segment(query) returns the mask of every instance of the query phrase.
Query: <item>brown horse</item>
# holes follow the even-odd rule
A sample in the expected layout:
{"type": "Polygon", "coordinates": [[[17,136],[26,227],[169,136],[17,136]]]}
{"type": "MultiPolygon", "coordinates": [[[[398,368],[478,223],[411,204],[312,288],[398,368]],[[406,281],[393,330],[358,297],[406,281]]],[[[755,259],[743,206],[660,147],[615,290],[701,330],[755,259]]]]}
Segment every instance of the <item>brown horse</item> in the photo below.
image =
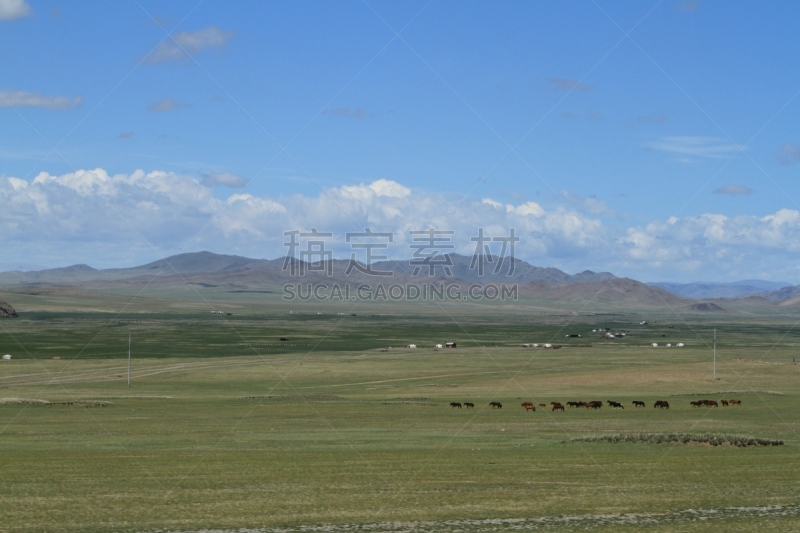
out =
{"type": "Polygon", "coordinates": [[[561,403],[557,402],[551,402],[552,406],[552,411],[561,410],[559,411],[564,411],[565,409],[564,407],[561,403]]]}
{"type": "Polygon", "coordinates": [[[458,402],[451,402],[450,405],[451,408],[457,408],[461,409],[462,408],[462,404],[458,402]]]}
{"type": "Polygon", "coordinates": [[[655,402],[654,407],[655,408],[665,409],[669,409],[669,403],[666,401],[660,400],[655,402]]]}
{"type": "Polygon", "coordinates": [[[730,403],[726,400],[721,400],[721,402],[720,402],[722,406],[728,406],[729,404],[730,403]]]}
{"type": "Polygon", "coordinates": [[[527,411],[531,410],[535,412],[536,409],[534,404],[530,402],[525,402],[520,405],[527,411]]]}
{"type": "Polygon", "coordinates": [[[637,408],[641,407],[645,407],[645,403],[642,401],[633,401],[632,404],[637,408]]]}
{"type": "Polygon", "coordinates": [[[737,399],[733,399],[729,400],[730,405],[737,405],[737,406],[741,405],[741,401],[737,399]]]}
{"type": "Polygon", "coordinates": [[[502,408],[502,404],[499,402],[494,401],[489,404],[491,408],[496,409],[502,408]]]}
{"type": "Polygon", "coordinates": [[[539,406],[540,407],[544,408],[545,406],[546,408],[546,404],[544,403],[540,403],[539,406]]]}
{"type": "Polygon", "coordinates": [[[598,409],[602,408],[602,401],[592,401],[590,402],[586,402],[585,405],[587,409],[598,409]]]}
{"type": "Polygon", "coordinates": [[[474,408],[474,403],[469,402],[465,402],[464,405],[466,408],[470,409],[474,408]]]}

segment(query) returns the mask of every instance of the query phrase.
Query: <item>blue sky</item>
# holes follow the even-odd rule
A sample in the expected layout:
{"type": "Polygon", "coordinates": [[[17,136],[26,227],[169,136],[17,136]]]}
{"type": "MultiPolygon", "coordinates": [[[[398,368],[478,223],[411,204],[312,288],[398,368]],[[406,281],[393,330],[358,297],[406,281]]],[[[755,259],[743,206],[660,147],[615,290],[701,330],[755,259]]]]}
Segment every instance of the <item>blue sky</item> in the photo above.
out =
{"type": "MultiPolygon", "coordinates": [[[[588,268],[649,280],[727,280],[755,277],[800,283],[797,252],[800,247],[800,132],[800,69],[795,68],[799,38],[794,25],[800,10],[793,2],[748,3],[699,1],[623,2],[329,2],[60,2],[0,0],[0,239],[5,250],[0,269],[53,267],[82,261],[98,267],[123,266],[199,249],[261,257],[282,256],[283,231],[315,225],[338,234],[368,226],[400,233],[434,224],[456,230],[467,248],[473,228],[493,227],[498,234],[516,226],[523,232],[518,255],[529,262],[574,272],[588,268]]],[[[393,256],[408,255],[402,239],[393,256]]]]}

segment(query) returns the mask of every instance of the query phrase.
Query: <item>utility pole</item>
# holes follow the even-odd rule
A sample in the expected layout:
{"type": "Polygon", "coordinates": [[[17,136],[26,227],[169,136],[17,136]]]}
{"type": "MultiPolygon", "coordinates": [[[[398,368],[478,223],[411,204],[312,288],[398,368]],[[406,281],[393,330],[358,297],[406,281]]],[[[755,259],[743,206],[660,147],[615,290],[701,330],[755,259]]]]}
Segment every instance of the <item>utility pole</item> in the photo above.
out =
{"type": "Polygon", "coordinates": [[[127,382],[127,386],[130,387],[131,377],[131,337],[129,333],[129,339],[128,360],[128,367],[127,382]]]}
{"type": "Polygon", "coordinates": [[[716,381],[716,328],[714,328],[713,352],[713,381],[716,381]]]}

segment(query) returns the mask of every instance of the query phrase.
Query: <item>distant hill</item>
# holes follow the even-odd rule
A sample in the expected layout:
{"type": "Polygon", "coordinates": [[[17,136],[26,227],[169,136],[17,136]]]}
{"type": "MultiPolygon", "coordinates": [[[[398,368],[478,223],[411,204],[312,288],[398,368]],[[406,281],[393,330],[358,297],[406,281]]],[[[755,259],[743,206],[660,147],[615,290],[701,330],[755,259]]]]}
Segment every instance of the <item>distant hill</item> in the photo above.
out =
{"type": "MultiPolygon", "coordinates": [[[[483,256],[484,269],[483,276],[479,275],[478,262],[482,256],[465,256],[457,254],[449,254],[453,263],[450,269],[454,277],[470,283],[500,283],[504,282],[527,283],[538,281],[547,281],[558,284],[588,283],[602,281],[615,278],[613,274],[607,272],[597,273],[588,270],[575,275],[571,275],[552,267],[538,267],[516,258],[512,259],[506,258],[502,260],[493,256],[483,256]]],[[[376,262],[373,267],[377,270],[390,270],[398,273],[402,272],[411,275],[415,268],[407,261],[390,261],[376,262]]],[[[441,275],[442,269],[437,266],[436,273],[441,275]]]]}
{"type": "Polygon", "coordinates": [[[757,294],[760,296],[774,302],[783,302],[800,297],[800,285],[796,286],[788,286],[776,290],[764,292],[757,294]]]}
{"type": "Polygon", "coordinates": [[[760,280],[743,280],[734,282],[721,283],[711,282],[697,282],[681,284],[677,283],[659,282],[649,283],[649,285],[661,288],[677,295],[695,299],[728,298],[740,298],[770,291],[776,291],[790,285],[789,283],[760,280]]]}
{"type": "Polygon", "coordinates": [[[283,269],[285,259],[258,259],[203,251],[176,255],[136,267],[98,270],[85,264],[33,272],[0,272],[0,285],[72,286],[95,290],[143,287],[173,287],[186,284],[202,287],[220,287],[234,292],[265,291],[273,292],[286,282],[321,284],[359,284],[456,283],[464,287],[474,283],[518,283],[520,295],[554,301],[584,301],[633,303],[655,306],[678,306],[685,309],[694,304],[696,299],[737,298],[742,304],[765,305],[792,300],[785,305],[800,305],[800,287],[788,287],[781,283],[758,280],[748,280],[730,283],[644,283],[626,278],[619,278],[608,272],[587,271],[570,274],[556,268],[535,266],[519,259],[504,259],[497,268],[499,258],[490,256],[479,257],[450,254],[452,276],[445,277],[442,267],[437,267],[434,277],[424,270],[413,276],[414,266],[407,261],[382,261],[372,265],[372,270],[393,272],[393,277],[376,277],[355,270],[347,274],[349,260],[333,260],[330,278],[324,273],[312,271],[315,266],[295,260],[291,263],[308,271],[303,278],[293,277],[283,269]],[[484,260],[484,275],[480,276],[474,262],[484,260]]]}
{"type": "Polygon", "coordinates": [[[681,297],[659,288],[628,278],[615,278],[601,282],[579,283],[564,285],[556,285],[546,282],[535,282],[520,289],[522,293],[554,300],[594,300],[599,301],[637,303],[659,306],[664,305],[672,306],[677,305],[685,306],[690,303],[689,299],[681,297]]]}
{"type": "MultiPolygon", "coordinates": [[[[277,282],[289,277],[288,272],[283,271],[284,258],[269,260],[248,258],[239,256],[216,254],[209,252],[197,252],[176,255],[144,265],[131,268],[96,270],[86,265],[75,265],[70,267],[32,272],[10,272],[0,273],[0,284],[47,283],[74,283],[100,281],[119,281],[156,276],[166,278],[177,276],[188,281],[215,283],[260,282],[277,282]]],[[[474,257],[450,254],[453,265],[450,267],[453,277],[468,283],[528,283],[536,281],[547,281],[557,284],[591,283],[614,279],[613,274],[587,271],[572,276],[558,269],[538,267],[514,258],[512,275],[508,275],[512,264],[510,258],[503,261],[495,274],[498,259],[490,256],[484,257],[484,276],[479,276],[477,265],[470,269],[474,257]]],[[[395,273],[395,279],[410,279],[415,267],[407,261],[382,261],[373,264],[372,269],[376,271],[390,271],[395,273]]],[[[332,262],[334,278],[344,282],[349,261],[337,260],[332,262]]],[[[377,280],[378,278],[362,275],[355,271],[349,279],[377,280]]],[[[424,269],[419,273],[420,279],[428,278],[428,272],[424,269]]],[[[435,272],[438,277],[444,275],[443,269],[437,266],[435,272]]]]}
{"type": "Polygon", "coordinates": [[[698,303],[688,306],[688,310],[701,311],[725,311],[725,309],[714,303],[710,302],[705,302],[703,303],[698,303]]]}

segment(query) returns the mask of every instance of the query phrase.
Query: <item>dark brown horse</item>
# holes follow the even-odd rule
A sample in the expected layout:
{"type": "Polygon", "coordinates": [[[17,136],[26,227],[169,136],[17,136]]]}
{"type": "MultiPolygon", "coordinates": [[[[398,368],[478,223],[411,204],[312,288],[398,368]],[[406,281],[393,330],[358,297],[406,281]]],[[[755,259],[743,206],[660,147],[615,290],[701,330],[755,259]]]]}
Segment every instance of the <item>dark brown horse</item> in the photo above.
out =
{"type": "Polygon", "coordinates": [[[557,402],[551,402],[552,406],[552,411],[561,410],[559,411],[564,411],[565,409],[564,407],[561,403],[557,402]]]}
{"type": "Polygon", "coordinates": [[[669,403],[666,401],[660,400],[655,402],[654,407],[654,408],[665,409],[669,409],[669,403]]]}
{"type": "Polygon", "coordinates": [[[632,404],[637,408],[641,407],[645,407],[645,403],[642,401],[633,401],[632,404]]]}
{"type": "Polygon", "coordinates": [[[733,399],[729,400],[730,405],[737,405],[737,406],[741,405],[741,401],[737,399],[733,399]]]}
{"type": "Polygon", "coordinates": [[[474,403],[469,402],[465,402],[464,405],[465,407],[469,409],[474,408],[474,403]]]}
{"type": "Polygon", "coordinates": [[[494,401],[489,404],[491,408],[496,409],[502,408],[502,404],[499,402],[494,401]]]}
{"type": "Polygon", "coordinates": [[[461,409],[462,408],[462,404],[458,402],[451,402],[450,405],[451,408],[457,408],[461,409]]]}

